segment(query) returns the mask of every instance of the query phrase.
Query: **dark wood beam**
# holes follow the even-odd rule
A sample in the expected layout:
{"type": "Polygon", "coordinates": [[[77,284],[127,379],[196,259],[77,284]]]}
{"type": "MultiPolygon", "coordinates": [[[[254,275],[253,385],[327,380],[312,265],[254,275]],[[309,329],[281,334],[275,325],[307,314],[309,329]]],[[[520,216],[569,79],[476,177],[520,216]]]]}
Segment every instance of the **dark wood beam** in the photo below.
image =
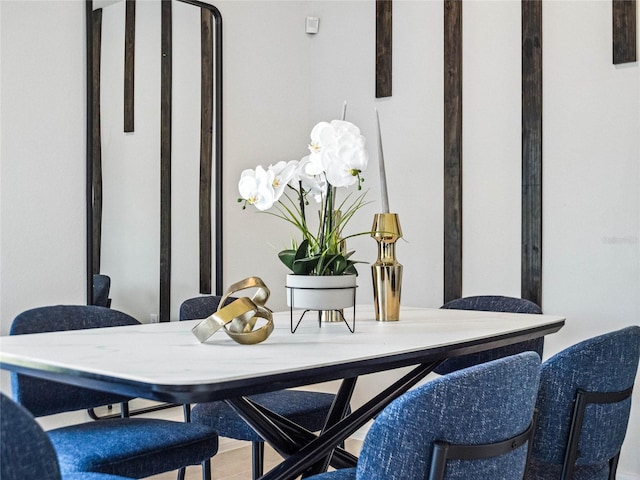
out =
{"type": "Polygon", "coordinates": [[[462,293],[462,0],[444,0],[444,7],[444,302],[461,297],[462,293]]]}
{"type": "Polygon", "coordinates": [[[213,41],[213,18],[211,12],[205,8],[201,8],[201,123],[200,146],[200,191],[199,204],[200,290],[200,294],[211,294],[212,288],[212,167],[213,143],[213,96],[214,92],[213,69],[214,58],[213,41]]]}
{"type": "Polygon", "coordinates": [[[160,283],[159,320],[163,322],[170,321],[171,278],[171,126],[172,104],[172,0],[162,0],[161,5],[161,108],[160,184],[160,283]]]}
{"type": "Polygon", "coordinates": [[[637,61],[637,42],[636,37],[637,33],[636,0],[612,0],[613,26],[613,64],[620,64],[637,61]]]}
{"type": "Polygon", "coordinates": [[[86,66],[86,75],[85,79],[86,85],[85,101],[87,106],[86,111],[85,133],[86,137],[85,158],[85,220],[86,242],[86,254],[85,259],[87,264],[85,284],[87,305],[93,305],[93,275],[95,268],[93,264],[94,260],[93,251],[93,173],[93,140],[94,118],[93,109],[95,96],[93,91],[94,65],[93,55],[94,35],[93,31],[94,21],[92,0],[85,0],[85,18],[86,66]]]}
{"type": "Polygon", "coordinates": [[[522,241],[521,258],[521,297],[541,305],[542,297],[542,147],[542,0],[522,0],[522,151],[522,241]]]}
{"type": "Polygon", "coordinates": [[[102,9],[93,10],[92,21],[92,75],[91,79],[92,87],[92,151],[92,196],[91,200],[92,210],[92,274],[100,274],[101,252],[102,214],[103,202],[102,177],[101,140],[100,85],[101,40],[102,20],[102,9]]]}
{"type": "Polygon", "coordinates": [[[376,0],[376,98],[388,97],[392,95],[392,29],[393,5],[392,0],[376,0]]]}
{"type": "Polygon", "coordinates": [[[134,132],[134,82],[135,60],[135,22],[136,0],[126,0],[125,21],[124,81],[124,132],[134,132]]]}

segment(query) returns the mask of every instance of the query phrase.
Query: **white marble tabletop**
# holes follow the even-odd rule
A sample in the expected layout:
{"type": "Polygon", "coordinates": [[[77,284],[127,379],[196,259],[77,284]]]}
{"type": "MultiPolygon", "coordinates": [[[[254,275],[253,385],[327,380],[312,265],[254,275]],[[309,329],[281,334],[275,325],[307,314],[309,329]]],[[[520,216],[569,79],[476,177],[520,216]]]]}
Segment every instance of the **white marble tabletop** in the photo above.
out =
{"type": "MultiPolygon", "coordinates": [[[[202,345],[190,331],[199,321],[190,321],[0,337],[0,363],[2,368],[20,371],[81,385],[97,387],[157,400],[183,401],[225,398],[233,393],[252,393],[340,378],[343,370],[365,373],[408,365],[494,347],[497,341],[513,342],[554,332],[562,327],[565,319],[560,316],[448,310],[402,307],[399,322],[376,322],[371,306],[356,307],[356,332],[351,334],[344,323],[323,323],[319,329],[316,312],[309,312],[294,335],[290,331],[290,311],[274,313],[275,330],[267,340],[257,345],[239,345],[220,330],[202,345]]],[[[352,310],[346,309],[345,315],[350,321],[352,310]]],[[[301,312],[293,312],[295,322],[301,312]]]]}

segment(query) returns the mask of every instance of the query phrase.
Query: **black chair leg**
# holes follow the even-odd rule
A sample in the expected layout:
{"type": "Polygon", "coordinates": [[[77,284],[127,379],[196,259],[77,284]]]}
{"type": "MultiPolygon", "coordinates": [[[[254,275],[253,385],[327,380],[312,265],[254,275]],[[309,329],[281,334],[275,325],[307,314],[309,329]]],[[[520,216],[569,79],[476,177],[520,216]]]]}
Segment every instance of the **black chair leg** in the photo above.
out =
{"type": "Polygon", "coordinates": [[[186,467],[183,467],[178,470],[177,479],[178,480],[184,480],[185,478],[186,471],[186,467]]]}
{"type": "Polygon", "coordinates": [[[211,480],[211,462],[210,460],[206,460],[202,462],[202,476],[203,480],[211,480]]]}
{"type": "Polygon", "coordinates": [[[253,480],[256,480],[263,475],[264,455],[264,442],[252,442],[252,476],[253,480]]]}

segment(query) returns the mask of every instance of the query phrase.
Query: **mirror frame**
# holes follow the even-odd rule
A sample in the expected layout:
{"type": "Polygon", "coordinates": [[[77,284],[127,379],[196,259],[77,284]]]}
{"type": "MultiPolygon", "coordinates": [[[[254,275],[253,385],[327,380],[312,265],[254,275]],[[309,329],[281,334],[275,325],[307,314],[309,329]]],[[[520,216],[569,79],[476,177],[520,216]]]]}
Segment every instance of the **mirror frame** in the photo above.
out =
{"type": "MultiPolygon", "coordinates": [[[[202,210],[204,201],[200,201],[201,214],[200,221],[200,271],[200,294],[211,294],[211,251],[215,248],[213,256],[215,271],[214,294],[222,295],[223,275],[223,201],[222,188],[223,168],[222,88],[222,16],[215,6],[195,0],[175,0],[209,11],[212,16],[214,28],[213,37],[213,66],[214,70],[213,117],[214,152],[211,171],[214,173],[213,192],[209,189],[208,214],[203,223],[202,210]],[[215,233],[214,245],[211,244],[211,216],[213,216],[213,228],[215,233]],[[203,225],[209,232],[209,242],[203,241],[203,225]],[[211,192],[214,200],[213,215],[211,215],[211,192]],[[203,269],[209,280],[203,281],[203,269]],[[208,265],[202,258],[208,259],[208,265]]],[[[85,0],[86,60],[86,247],[86,280],[87,304],[93,304],[93,278],[96,268],[94,253],[94,195],[97,190],[94,186],[94,99],[93,6],[93,0],[85,0]]],[[[169,321],[171,244],[170,210],[171,206],[170,188],[171,176],[169,168],[168,178],[160,181],[169,183],[168,195],[161,193],[161,212],[159,292],[160,321],[169,321]],[[162,245],[162,241],[168,241],[168,247],[162,245]],[[169,210],[169,214],[163,214],[162,209],[169,210]]],[[[169,163],[171,156],[170,112],[168,122],[161,120],[162,125],[168,124],[169,131],[168,146],[169,163]]],[[[198,187],[202,193],[202,173],[198,187]]],[[[166,4],[174,0],[157,0],[166,4]]],[[[169,111],[171,107],[171,95],[169,91],[169,111]]]]}

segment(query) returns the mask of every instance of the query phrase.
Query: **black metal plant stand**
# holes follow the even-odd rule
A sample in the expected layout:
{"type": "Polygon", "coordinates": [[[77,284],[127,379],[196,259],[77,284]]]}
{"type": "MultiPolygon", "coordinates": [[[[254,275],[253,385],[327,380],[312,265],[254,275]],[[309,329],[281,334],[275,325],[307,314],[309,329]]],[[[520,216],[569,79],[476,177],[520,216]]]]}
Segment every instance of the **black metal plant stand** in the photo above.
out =
{"type": "Polygon", "coordinates": [[[291,334],[295,333],[306,313],[310,311],[317,311],[318,315],[318,325],[320,329],[322,326],[321,316],[323,311],[333,311],[337,313],[345,324],[351,333],[355,333],[355,316],[356,294],[356,290],[357,286],[344,287],[338,288],[307,288],[286,286],[286,288],[290,290],[290,324],[291,334]],[[352,302],[353,314],[351,324],[347,321],[341,309],[305,309],[295,325],[294,324],[293,313],[295,302],[295,290],[344,290],[346,289],[351,289],[353,294],[353,304],[352,302]]]}

